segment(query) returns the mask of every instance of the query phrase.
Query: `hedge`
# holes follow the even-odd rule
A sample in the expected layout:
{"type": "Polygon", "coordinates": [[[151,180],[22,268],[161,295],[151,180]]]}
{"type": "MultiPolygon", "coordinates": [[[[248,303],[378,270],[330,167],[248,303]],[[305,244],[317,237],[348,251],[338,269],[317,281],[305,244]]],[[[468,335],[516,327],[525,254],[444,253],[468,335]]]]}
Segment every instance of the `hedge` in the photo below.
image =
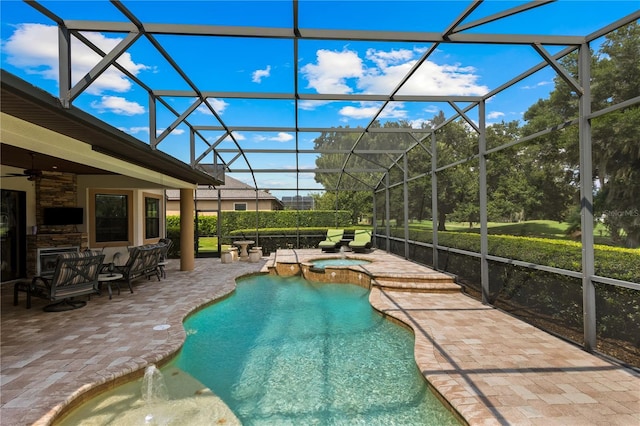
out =
{"type": "MultiPolygon", "coordinates": [[[[300,228],[321,227],[325,228],[332,227],[345,227],[352,226],[351,213],[347,211],[334,211],[314,210],[304,211],[280,210],[278,211],[226,211],[221,213],[221,235],[226,236],[237,230],[242,229],[246,233],[255,234],[256,227],[260,229],[277,228],[286,228],[293,229],[300,228]]],[[[199,216],[197,226],[200,235],[216,236],[218,216],[199,216]]],[[[166,217],[167,229],[180,226],[180,216],[175,215],[166,217]]]]}
{"type": "MultiPolygon", "coordinates": [[[[488,235],[488,254],[573,271],[581,271],[582,247],[580,243],[572,241],[519,236],[507,235],[488,235]]],[[[628,281],[640,284],[640,250],[600,245],[595,245],[594,250],[596,275],[628,281]]],[[[480,234],[453,232],[438,232],[438,245],[480,253],[480,234]]],[[[418,231],[414,230],[410,233],[411,240],[432,243],[432,231],[418,231]]],[[[402,237],[403,233],[399,230],[396,236],[402,237]]]]}

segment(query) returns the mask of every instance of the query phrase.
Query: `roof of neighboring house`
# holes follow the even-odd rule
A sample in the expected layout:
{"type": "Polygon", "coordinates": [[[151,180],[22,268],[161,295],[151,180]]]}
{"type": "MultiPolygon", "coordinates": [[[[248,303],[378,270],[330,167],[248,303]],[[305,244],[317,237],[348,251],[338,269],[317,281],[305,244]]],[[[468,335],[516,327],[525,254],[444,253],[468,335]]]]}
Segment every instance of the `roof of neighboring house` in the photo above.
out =
{"type": "MultiPolygon", "coordinates": [[[[218,190],[220,190],[220,195],[222,200],[245,200],[250,201],[256,199],[256,190],[252,187],[234,178],[227,175],[225,178],[225,184],[214,187],[205,185],[198,186],[197,193],[197,200],[218,200],[218,190]]],[[[266,191],[258,190],[257,193],[258,200],[271,200],[281,204],[281,202],[278,198],[266,191]]],[[[179,200],[180,196],[180,190],[166,190],[167,200],[179,200]]]]}

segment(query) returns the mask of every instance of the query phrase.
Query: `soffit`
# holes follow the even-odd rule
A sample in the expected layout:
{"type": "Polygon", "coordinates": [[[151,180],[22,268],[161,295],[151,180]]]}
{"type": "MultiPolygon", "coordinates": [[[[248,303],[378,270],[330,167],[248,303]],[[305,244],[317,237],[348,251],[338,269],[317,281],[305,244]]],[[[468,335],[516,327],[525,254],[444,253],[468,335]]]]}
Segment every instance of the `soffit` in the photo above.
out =
{"type": "MultiPolygon", "coordinates": [[[[222,181],[195,169],[161,151],[152,149],[150,146],[74,107],[66,109],[61,106],[59,100],[38,88],[3,70],[1,77],[1,108],[2,112],[41,127],[91,145],[94,150],[150,170],[193,184],[218,185],[222,181]]],[[[58,166],[57,171],[81,174],[108,174],[113,172],[66,160],[38,154],[37,158],[41,163],[39,169],[51,170],[48,160],[55,161],[58,166]]],[[[25,168],[31,168],[31,154],[3,145],[2,150],[2,164],[25,168]],[[26,165],[23,160],[29,160],[26,165]]]]}

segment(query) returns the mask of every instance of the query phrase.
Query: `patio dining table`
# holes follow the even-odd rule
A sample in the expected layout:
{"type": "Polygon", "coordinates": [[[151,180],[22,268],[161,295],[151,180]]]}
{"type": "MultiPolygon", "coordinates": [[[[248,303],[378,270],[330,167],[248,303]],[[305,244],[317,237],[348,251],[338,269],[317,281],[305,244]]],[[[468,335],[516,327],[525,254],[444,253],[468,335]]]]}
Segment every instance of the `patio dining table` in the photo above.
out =
{"type": "Polygon", "coordinates": [[[239,256],[240,260],[247,260],[249,257],[248,250],[248,246],[255,243],[255,241],[251,240],[240,240],[238,241],[234,241],[233,245],[237,245],[240,249],[240,253],[239,256]]]}

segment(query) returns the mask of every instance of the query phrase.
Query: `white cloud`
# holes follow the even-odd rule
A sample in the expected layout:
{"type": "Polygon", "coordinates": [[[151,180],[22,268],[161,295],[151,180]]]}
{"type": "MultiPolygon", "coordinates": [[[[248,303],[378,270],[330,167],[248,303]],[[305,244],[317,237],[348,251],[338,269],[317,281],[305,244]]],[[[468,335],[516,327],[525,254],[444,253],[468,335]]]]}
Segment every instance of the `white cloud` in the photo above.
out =
{"type": "MultiPolygon", "coordinates": [[[[486,86],[476,84],[479,76],[473,73],[476,71],[471,67],[462,67],[458,65],[440,65],[430,61],[425,61],[401,89],[400,93],[423,95],[455,95],[459,96],[472,95],[485,95],[490,89],[486,86]]],[[[408,72],[408,71],[415,61],[411,61],[403,65],[403,69],[398,71],[408,72]]]]}
{"type": "Polygon", "coordinates": [[[302,100],[297,103],[299,104],[298,105],[299,109],[310,111],[314,110],[320,107],[331,103],[331,101],[327,101],[307,100],[302,100]]]}
{"type": "Polygon", "coordinates": [[[404,102],[396,102],[387,104],[385,108],[382,112],[379,117],[382,118],[388,118],[403,119],[407,117],[407,112],[404,108],[404,102]]]}
{"type": "MultiPolygon", "coordinates": [[[[182,135],[185,133],[184,129],[179,128],[175,128],[169,133],[172,135],[182,135]]],[[[163,128],[158,128],[157,131],[157,135],[159,135],[167,129],[163,128]]]]}
{"type": "MultiPolygon", "coordinates": [[[[340,109],[339,114],[345,117],[360,119],[373,118],[380,108],[382,104],[367,102],[361,102],[360,107],[352,106],[346,106],[340,109]]],[[[401,119],[406,118],[408,112],[404,109],[404,103],[400,102],[389,103],[378,117],[379,118],[390,118],[401,119]]]]}
{"type": "Polygon", "coordinates": [[[294,139],[294,136],[288,133],[283,132],[279,132],[275,137],[268,138],[268,140],[272,141],[281,142],[286,142],[290,141],[294,139]]]}
{"type": "Polygon", "coordinates": [[[261,135],[254,135],[254,141],[260,142],[269,141],[282,142],[286,142],[290,141],[294,139],[294,136],[288,133],[284,132],[280,132],[275,136],[268,137],[261,135]]]}
{"type": "MultiPolygon", "coordinates": [[[[4,44],[3,49],[7,57],[7,62],[32,74],[38,74],[47,79],[58,81],[58,31],[56,26],[30,23],[24,23],[16,26],[15,31],[4,44]]],[[[75,84],[89,72],[102,58],[83,43],[72,36],[71,41],[71,48],[72,84],[75,84]]],[[[132,84],[128,78],[111,65],[86,91],[99,96],[106,91],[112,91],[123,93],[131,90],[132,84]]],[[[119,37],[108,37],[99,33],[82,33],[85,37],[105,52],[109,52],[123,39],[119,37]]],[[[150,69],[146,65],[135,63],[132,59],[130,54],[125,52],[119,57],[117,62],[133,74],[137,75],[143,70],[150,69]]]]}
{"type": "Polygon", "coordinates": [[[376,64],[379,69],[386,69],[392,64],[402,64],[412,59],[415,55],[414,51],[406,49],[384,51],[372,49],[368,49],[366,52],[366,58],[376,64]]]}
{"type": "Polygon", "coordinates": [[[506,115],[502,112],[496,111],[492,111],[487,114],[487,118],[490,119],[497,119],[505,116],[506,115]]]}
{"type": "Polygon", "coordinates": [[[535,89],[541,87],[552,84],[554,82],[548,81],[542,81],[533,85],[529,85],[521,86],[522,89],[529,90],[535,89]]]}
{"type": "MultiPolygon", "coordinates": [[[[218,114],[222,115],[225,110],[229,105],[228,103],[223,100],[215,98],[207,98],[207,100],[216,112],[218,114]]],[[[207,106],[203,102],[196,110],[200,113],[207,115],[213,115],[207,106]]]]}
{"type": "Polygon", "coordinates": [[[345,106],[339,110],[339,114],[346,117],[357,119],[361,119],[372,118],[379,109],[379,106],[370,105],[366,106],[357,107],[351,106],[345,106]]]}
{"type": "Polygon", "coordinates": [[[134,115],[143,114],[146,110],[138,103],[129,101],[122,97],[110,96],[102,96],[100,100],[91,102],[91,106],[100,112],[111,112],[117,114],[130,116],[134,115]]]}
{"type": "Polygon", "coordinates": [[[145,126],[140,126],[138,127],[132,127],[128,129],[128,133],[132,134],[145,133],[149,133],[149,128],[145,126]]]}
{"type": "MultiPolygon", "coordinates": [[[[322,49],[317,51],[316,62],[307,64],[301,68],[301,73],[308,81],[308,87],[314,89],[319,93],[351,93],[357,90],[361,93],[390,93],[414,66],[421,51],[402,49],[389,51],[372,49],[367,49],[364,60],[354,50],[332,51],[322,49]]],[[[438,64],[426,60],[400,90],[400,94],[425,95],[484,95],[489,91],[488,87],[477,83],[479,78],[473,67],[456,64],[438,64]]]]}
{"type": "Polygon", "coordinates": [[[421,129],[423,124],[425,123],[429,123],[431,121],[430,120],[422,118],[418,119],[409,121],[411,128],[416,129],[421,129]]]}
{"type": "Polygon", "coordinates": [[[253,72],[252,77],[252,82],[257,83],[261,83],[262,79],[270,76],[271,66],[269,65],[263,70],[257,70],[253,72]]]}
{"type": "Polygon", "coordinates": [[[19,24],[14,32],[4,44],[3,49],[7,57],[7,62],[32,74],[39,74],[48,79],[57,81],[58,77],[58,57],[57,34],[57,27],[38,24],[30,24],[19,24]]]}
{"type": "Polygon", "coordinates": [[[341,94],[350,93],[354,90],[347,83],[347,79],[363,77],[363,66],[362,59],[358,56],[357,52],[345,50],[341,52],[321,49],[316,52],[316,64],[309,63],[301,68],[301,73],[308,81],[308,88],[314,89],[319,93],[328,93],[341,94]]]}
{"type": "MultiPolygon", "coordinates": [[[[236,141],[246,140],[246,136],[244,134],[237,131],[233,131],[232,134],[236,141]]],[[[226,138],[229,139],[229,137],[226,138]]]]}

